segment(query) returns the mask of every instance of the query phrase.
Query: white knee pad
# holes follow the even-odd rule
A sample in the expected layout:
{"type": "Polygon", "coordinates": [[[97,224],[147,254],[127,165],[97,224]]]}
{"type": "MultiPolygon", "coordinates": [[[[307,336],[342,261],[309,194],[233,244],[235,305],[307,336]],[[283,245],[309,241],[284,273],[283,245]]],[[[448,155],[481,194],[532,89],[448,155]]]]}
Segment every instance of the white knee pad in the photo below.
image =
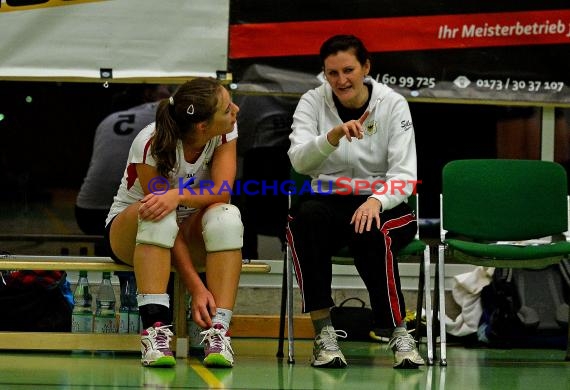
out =
{"type": "Polygon", "coordinates": [[[207,252],[215,252],[228,250],[241,249],[243,245],[243,232],[244,230],[239,209],[235,206],[230,204],[223,204],[211,208],[205,212],[202,218],[202,232],[207,252]]]}
{"type": "Polygon", "coordinates": [[[176,219],[176,211],[174,211],[158,221],[153,221],[143,220],[139,218],[137,235],[136,236],[136,244],[146,244],[158,246],[166,248],[172,248],[178,232],[178,225],[176,219]]]}

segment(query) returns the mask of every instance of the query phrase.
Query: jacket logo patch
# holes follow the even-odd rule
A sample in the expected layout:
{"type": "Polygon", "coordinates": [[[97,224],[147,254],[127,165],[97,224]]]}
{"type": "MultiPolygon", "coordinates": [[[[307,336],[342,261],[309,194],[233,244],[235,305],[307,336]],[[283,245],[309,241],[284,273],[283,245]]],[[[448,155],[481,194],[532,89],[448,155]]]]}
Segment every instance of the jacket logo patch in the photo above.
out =
{"type": "Polygon", "coordinates": [[[401,122],[401,128],[405,131],[409,130],[409,129],[413,128],[413,124],[411,120],[406,120],[401,122]]]}
{"type": "Polygon", "coordinates": [[[377,132],[377,122],[373,120],[374,121],[369,121],[365,123],[365,127],[364,129],[366,134],[371,136],[377,132]]]}

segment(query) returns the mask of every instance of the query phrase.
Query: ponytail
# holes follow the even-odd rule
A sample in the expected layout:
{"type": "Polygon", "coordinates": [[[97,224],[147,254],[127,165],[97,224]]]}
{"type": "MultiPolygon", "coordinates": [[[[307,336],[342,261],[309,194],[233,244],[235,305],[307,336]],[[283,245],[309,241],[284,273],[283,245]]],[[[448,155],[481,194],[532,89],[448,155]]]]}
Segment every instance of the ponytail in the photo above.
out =
{"type": "Polygon", "coordinates": [[[179,140],[183,140],[195,127],[200,122],[209,122],[216,111],[218,103],[221,84],[213,78],[196,78],[181,85],[172,97],[160,101],[157,109],[155,134],[151,146],[151,153],[157,163],[158,173],[167,179],[177,163],[176,151],[179,140]]]}

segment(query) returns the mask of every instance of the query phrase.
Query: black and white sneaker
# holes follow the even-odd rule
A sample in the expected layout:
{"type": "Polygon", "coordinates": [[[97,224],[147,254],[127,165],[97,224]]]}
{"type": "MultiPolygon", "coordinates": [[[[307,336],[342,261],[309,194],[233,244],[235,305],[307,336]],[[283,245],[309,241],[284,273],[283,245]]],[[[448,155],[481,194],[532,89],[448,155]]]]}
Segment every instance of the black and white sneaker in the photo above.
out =
{"type": "Polygon", "coordinates": [[[313,367],[334,368],[342,368],[347,366],[346,360],[338,345],[337,337],[346,338],[347,336],[346,332],[342,330],[336,330],[331,326],[325,326],[315,338],[311,360],[311,364],[313,367]]]}
{"type": "Polygon", "coordinates": [[[394,351],[394,361],[393,368],[417,368],[421,365],[425,365],[425,362],[418,352],[416,347],[414,338],[409,334],[405,328],[401,327],[396,327],[388,344],[388,346],[394,351]]]}

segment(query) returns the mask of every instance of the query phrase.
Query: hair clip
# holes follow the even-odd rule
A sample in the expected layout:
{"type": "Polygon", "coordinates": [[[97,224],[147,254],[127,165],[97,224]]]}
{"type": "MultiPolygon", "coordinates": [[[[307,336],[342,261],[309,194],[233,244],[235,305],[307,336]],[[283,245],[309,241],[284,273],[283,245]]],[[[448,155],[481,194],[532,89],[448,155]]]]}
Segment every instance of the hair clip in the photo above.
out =
{"type": "Polygon", "coordinates": [[[187,111],[186,109],[187,114],[192,115],[194,114],[194,105],[192,104],[190,104],[187,109],[187,111]]]}
{"type": "Polygon", "coordinates": [[[172,107],[174,104],[174,100],[172,96],[170,96],[169,99],[169,103],[172,107]]]}

